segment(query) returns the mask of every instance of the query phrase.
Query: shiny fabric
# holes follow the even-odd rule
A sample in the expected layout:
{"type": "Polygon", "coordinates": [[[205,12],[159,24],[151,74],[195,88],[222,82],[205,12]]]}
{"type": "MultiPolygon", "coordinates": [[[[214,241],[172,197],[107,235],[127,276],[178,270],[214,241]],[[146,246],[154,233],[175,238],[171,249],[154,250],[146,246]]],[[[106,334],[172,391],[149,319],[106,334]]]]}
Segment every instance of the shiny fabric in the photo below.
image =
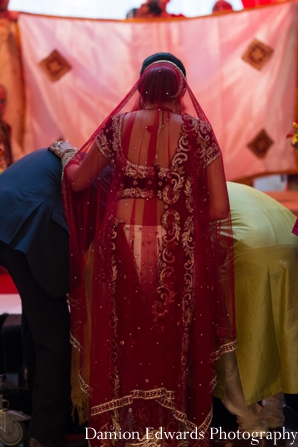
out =
{"type": "MultiPolygon", "coordinates": [[[[265,194],[246,186],[228,182],[233,230],[235,262],[235,290],[237,333],[238,345],[236,353],[240,376],[246,403],[248,405],[280,392],[291,394],[298,394],[298,379],[297,375],[298,363],[297,341],[298,337],[298,283],[297,278],[298,238],[291,233],[296,217],[287,209],[265,194]]],[[[215,391],[217,397],[224,398],[224,377],[220,375],[218,387],[215,391]]]]}
{"type": "MultiPolygon", "coordinates": [[[[233,256],[231,228],[221,237],[219,220],[229,216],[229,205],[220,150],[211,127],[179,68],[171,62],[161,61],[149,65],[132,89],[66,167],[64,192],[69,219],[71,254],[71,290],[70,297],[73,345],[80,351],[78,378],[89,399],[89,425],[99,433],[113,432],[119,445],[129,445],[121,436],[122,432],[136,433],[138,445],[143,445],[161,429],[168,433],[185,433],[187,443],[190,431],[195,433],[190,445],[208,445],[208,429],[212,416],[212,391],[215,381],[214,361],[225,352],[235,349],[233,286],[233,256]],[[114,174],[105,210],[102,215],[101,185],[97,180],[98,173],[109,163],[114,163],[114,174]]],[[[91,440],[91,445],[111,445],[111,441],[91,440]]],[[[179,438],[175,438],[172,445],[178,445],[179,438]]]]}

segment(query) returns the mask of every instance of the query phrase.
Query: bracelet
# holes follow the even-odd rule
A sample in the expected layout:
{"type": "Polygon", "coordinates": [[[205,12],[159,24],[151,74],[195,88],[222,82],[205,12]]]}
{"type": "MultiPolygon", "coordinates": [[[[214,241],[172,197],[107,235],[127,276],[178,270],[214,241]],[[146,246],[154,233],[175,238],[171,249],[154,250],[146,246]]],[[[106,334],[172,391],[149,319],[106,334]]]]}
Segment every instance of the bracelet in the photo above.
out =
{"type": "Polygon", "coordinates": [[[76,154],[77,150],[72,148],[68,148],[70,149],[65,150],[61,158],[62,166],[62,180],[64,176],[64,171],[69,162],[73,159],[76,154]]]}
{"type": "Polygon", "coordinates": [[[56,141],[52,146],[53,147],[56,149],[57,153],[57,155],[61,158],[63,157],[64,153],[73,149],[72,147],[66,148],[65,148],[62,153],[61,150],[61,143],[65,142],[69,142],[68,141],[58,140],[60,141],[56,141]]]}

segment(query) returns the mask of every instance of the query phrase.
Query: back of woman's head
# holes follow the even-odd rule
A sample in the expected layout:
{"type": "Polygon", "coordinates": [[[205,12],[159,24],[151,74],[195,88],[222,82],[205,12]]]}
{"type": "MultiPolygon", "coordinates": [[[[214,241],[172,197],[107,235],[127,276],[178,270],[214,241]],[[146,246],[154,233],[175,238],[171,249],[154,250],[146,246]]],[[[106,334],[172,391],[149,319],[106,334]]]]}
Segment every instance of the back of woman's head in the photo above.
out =
{"type": "Polygon", "coordinates": [[[140,79],[138,88],[141,95],[146,102],[151,103],[161,103],[168,102],[179,95],[180,77],[178,71],[172,66],[168,66],[163,63],[154,63],[154,65],[144,72],[140,79]]]}
{"type": "Polygon", "coordinates": [[[147,57],[143,62],[140,74],[142,75],[146,68],[152,64],[152,63],[160,61],[168,61],[176,65],[182,72],[185,77],[186,77],[186,71],[184,66],[182,62],[176,57],[173,54],[165,52],[159,52],[154,54],[147,57]]]}
{"type": "Polygon", "coordinates": [[[179,97],[182,91],[184,84],[185,69],[181,61],[171,54],[169,53],[157,53],[145,59],[142,66],[138,89],[145,102],[152,103],[162,103],[171,101],[175,98],[179,97]]]}

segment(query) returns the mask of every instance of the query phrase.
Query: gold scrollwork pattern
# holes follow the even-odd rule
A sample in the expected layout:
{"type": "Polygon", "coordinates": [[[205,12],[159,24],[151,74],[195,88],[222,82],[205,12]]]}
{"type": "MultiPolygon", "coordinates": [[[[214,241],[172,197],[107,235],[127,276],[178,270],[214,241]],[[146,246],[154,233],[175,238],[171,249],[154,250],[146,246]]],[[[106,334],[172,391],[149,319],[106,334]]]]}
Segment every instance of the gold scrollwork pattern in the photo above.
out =
{"type": "Polygon", "coordinates": [[[185,180],[184,192],[186,199],[186,207],[189,213],[193,214],[193,192],[192,194],[193,183],[190,177],[187,177],[186,182],[185,180]]]}
{"type": "MultiPolygon", "coordinates": [[[[161,318],[165,316],[168,312],[167,306],[170,304],[174,302],[174,298],[176,294],[169,286],[165,284],[166,285],[160,286],[157,288],[157,292],[159,295],[159,299],[155,301],[152,307],[152,310],[153,316],[157,318],[161,318]]],[[[173,271],[172,268],[170,275],[173,271]]]]}
{"type": "Polygon", "coordinates": [[[137,187],[135,188],[128,188],[124,189],[120,192],[119,193],[118,197],[121,198],[152,198],[155,196],[153,190],[144,189],[137,187]]]}
{"type": "Polygon", "coordinates": [[[162,225],[167,231],[166,235],[162,237],[165,243],[169,243],[174,241],[178,244],[179,243],[181,230],[180,225],[180,217],[179,213],[175,210],[169,210],[165,211],[162,216],[162,225]]]}
{"type": "MultiPolygon", "coordinates": [[[[167,204],[174,204],[179,200],[180,194],[184,184],[184,171],[182,167],[178,168],[177,164],[175,167],[171,169],[167,175],[170,184],[164,187],[162,194],[162,200],[167,204]]],[[[182,162],[181,158],[184,158],[180,153],[179,162],[183,163],[182,162]]]]}
{"type": "Polygon", "coordinates": [[[188,115],[184,115],[184,124],[182,128],[185,132],[192,135],[196,139],[197,145],[197,149],[195,155],[195,157],[199,163],[200,168],[205,168],[217,158],[221,155],[220,150],[211,126],[208,122],[194,118],[188,115]]]}
{"type": "Polygon", "coordinates": [[[110,125],[106,124],[96,136],[94,141],[100,153],[110,160],[110,161],[114,159],[118,151],[121,146],[121,131],[124,114],[120,114],[114,116],[110,125]],[[110,138],[110,133],[112,133],[112,138],[110,138]]]}
{"type": "Polygon", "coordinates": [[[117,352],[115,351],[115,347],[117,344],[117,319],[115,298],[116,284],[118,273],[117,263],[115,255],[115,250],[116,246],[115,241],[117,237],[117,227],[118,221],[116,221],[114,226],[112,227],[110,236],[111,240],[112,261],[111,280],[111,294],[109,302],[110,308],[110,329],[111,333],[110,342],[109,342],[111,347],[109,359],[110,368],[109,373],[109,377],[113,386],[113,395],[116,399],[119,395],[120,385],[120,377],[118,367],[117,356],[117,352]]]}
{"type": "MultiPolygon", "coordinates": [[[[143,179],[152,177],[153,178],[155,174],[155,170],[154,167],[148,166],[139,165],[132,162],[126,158],[122,150],[119,150],[119,155],[117,160],[123,168],[126,176],[134,178],[138,178],[143,179]]],[[[120,133],[121,131],[121,127],[119,131],[120,133]]]]}
{"type": "MultiPolygon", "coordinates": [[[[185,165],[189,160],[189,152],[194,140],[197,142],[194,160],[198,167],[206,167],[221,154],[209,123],[187,116],[183,116],[184,121],[178,143],[177,149],[172,159],[170,168],[160,167],[156,164],[150,167],[135,164],[126,159],[121,147],[121,129],[124,115],[120,115],[115,117],[110,127],[103,129],[96,137],[96,143],[100,151],[109,159],[114,159],[117,152],[117,158],[124,176],[131,177],[125,186],[124,179],[119,197],[149,199],[156,197],[163,202],[164,208],[161,218],[161,225],[166,231],[162,237],[158,252],[158,284],[155,291],[152,308],[153,321],[164,319],[168,313],[177,293],[175,285],[175,264],[178,254],[182,257],[183,290],[181,300],[181,315],[179,323],[182,327],[182,344],[180,353],[181,367],[179,375],[179,382],[186,387],[188,354],[190,342],[190,329],[193,318],[194,284],[194,270],[195,248],[193,210],[194,205],[193,192],[193,180],[185,174],[185,165]],[[158,184],[155,188],[150,189],[145,179],[154,181],[158,184]],[[186,207],[186,216],[179,212],[180,208],[179,199],[186,207]],[[112,139],[107,136],[110,131],[114,132],[112,139]],[[173,204],[177,204],[174,209],[173,204]]],[[[110,340],[111,348],[109,376],[113,385],[113,397],[110,401],[91,407],[91,415],[95,416],[109,411],[116,413],[118,409],[133,403],[135,399],[154,399],[162,406],[172,410],[174,419],[183,423],[187,429],[193,430],[198,427],[187,419],[186,413],[175,409],[174,392],[162,388],[147,390],[133,390],[127,395],[121,396],[117,353],[115,347],[117,343],[117,319],[115,301],[116,284],[118,275],[117,264],[115,253],[117,233],[117,223],[115,222],[110,234],[110,247],[112,255],[112,265],[110,273],[111,281],[109,302],[110,308],[110,325],[111,335],[110,340]]],[[[140,439],[140,442],[126,443],[127,447],[133,446],[144,447],[157,447],[158,444],[147,439],[140,439]]],[[[199,428],[205,434],[211,422],[211,412],[199,428]]],[[[231,350],[232,346],[228,345],[226,349],[231,350]]],[[[215,357],[220,353],[214,353],[215,357]]]]}

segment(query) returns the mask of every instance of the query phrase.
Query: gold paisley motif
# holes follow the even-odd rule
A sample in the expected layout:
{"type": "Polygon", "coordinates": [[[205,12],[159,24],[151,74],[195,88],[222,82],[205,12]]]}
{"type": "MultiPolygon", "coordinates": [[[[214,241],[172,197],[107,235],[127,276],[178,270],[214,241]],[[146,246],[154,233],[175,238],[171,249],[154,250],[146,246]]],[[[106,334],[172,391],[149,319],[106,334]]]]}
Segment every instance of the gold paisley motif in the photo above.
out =
{"type": "Polygon", "coordinates": [[[162,218],[162,225],[167,231],[166,235],[164,236],[163,237],[163,241],[167,243],[174,241],[176,241],[176,243],[179,243],[181,230],[180,225],[180,217],[179,213],[175,210],[167,210],[163,213],[162,218]]]}
{"type": "Polygon", "coordinates": [[[156,300],[152,306],[152,312],[154,317],[161,318],[165,316],[169,312],[167,308],[168,305],[174,302],[174,298],[177,294],[171,289],[170,289],[168,285],[164,285],[157,288],[157,293],[160,295],[158,300],[156,300]]]}
{"type": "Polygon", "coordinates": [[[171,252],[166,249],[168,248],[164,248],[162,252],[162,258],[165,263],[174,263],[175,259],[175,257],[171,252]]]}
{"type": "MultiPolygon", "coordinates": [[[[179,152],[175,154],[172,161],[172,166],[177,167],[175,166],[182,165],[188,160],[188,155],[184,152],[179,152]]],[[[184,174],[184,171],[183,172],[184,174]]]]}
{"type": "Polygon", "coordinates": [[[161,282],[162,281],[164,281],[166,279],[171,277],[171,276],[174,272],[174,271],[173,267],[167,266],[165,267],[164,267],[160,275],[161,282]]]}
{"type": "Polygon", "coordinates": [[[179,200],[181,189],[183,188],[184,182],[184,177],[179,174],[181,173],[173,171],[172,171],[170,175],[168,175],[168,177],[170,176],[170,181],[171,185],[167,185],[163,190],[162,195],[163,202],[167,204],[171,204],[175,203],[179,200]]]}

